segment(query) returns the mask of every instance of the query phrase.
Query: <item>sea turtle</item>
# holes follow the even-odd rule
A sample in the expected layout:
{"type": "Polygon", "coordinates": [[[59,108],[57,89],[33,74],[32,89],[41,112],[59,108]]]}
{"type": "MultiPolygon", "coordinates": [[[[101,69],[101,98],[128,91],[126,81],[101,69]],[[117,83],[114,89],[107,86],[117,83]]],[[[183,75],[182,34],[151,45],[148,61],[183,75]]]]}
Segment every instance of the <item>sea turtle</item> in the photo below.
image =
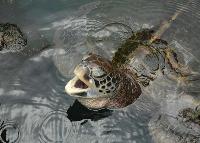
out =
{"type": "Polygon", "coordinates": [[[177,96],[172,95],[172,98],[168,98],[163,102],[162,103],[160,107],[160,111],[156,112],[155,113],[148,124],[149,132],[151,135],[155,143],[199,143],[200,141],[200,109],[199,102],[193,97],[184,93],[181,93],[181,95],[177,96]]]}
{"type": "MultiPolygon", "coordinates": [[[[30,43],[28,44],[27,38],[20,28],[16,24],[6,23],[0,23],[0,53],[17,53],[18,55],[27,56],[29,57],[39,53],[40,52],[45,49],[49,47],[49,45],[44,39],[40,40],[37,40],[37,41],[37,47],[33,47],[30,43]],[[38,44],[43,44],[38,46],[38,44]]],[[[31,42],[30,40],[29,42],[31,42]]]]}
{"type": "Polygon", "coordinates": [[[131,37],[126,40],[117,51],[111,61],[97,54],[91,53],[84,57],[79,65],[78,64],[74,71],[75,77],[67,83],[65,87],[65,91],[70,95],[77,98],[83,105],[89,108],[95,109],[106,108],[120,108],[125,107],[132,103],[140,96],[142,91],[140,86],[146,86],[158,76],[158,73],[165,73],[167,68],[171,71],[176,74],[177,79],[182,79],[189,75],[190,71],[181,64],[179,63],[176,52],[170,47],[166,41],[160,39],[160,36],[169,28],[171,24],[181,12],[177,11],[169,20],[163,22],[161,26],[156,31],[152,29],[143,29],[133,33],[131,37]]]}
{"type": "Polygon", "coordinates": [[[1,23],[0,26],[0,53],[12,52],[16,52],[21,51],[25,49],[27,44],[27,40],[26,38],[20,29],[16,24],[4,23],[6,24],[1,23]]]}

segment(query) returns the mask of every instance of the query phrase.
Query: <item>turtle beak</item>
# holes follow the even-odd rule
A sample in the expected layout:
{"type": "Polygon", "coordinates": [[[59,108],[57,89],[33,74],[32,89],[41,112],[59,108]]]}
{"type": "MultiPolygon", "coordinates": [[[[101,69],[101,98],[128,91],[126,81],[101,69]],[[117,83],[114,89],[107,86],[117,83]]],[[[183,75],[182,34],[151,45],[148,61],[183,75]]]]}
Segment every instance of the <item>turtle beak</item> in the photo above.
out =
{"type": "Polygon", "coordinates": [[[74,71],[75,77],[68,82],[65,87],[65,89],[66,93],[67,93],[71,96],[84,96],[88,94],[86,92],[92,87],[93,87],[92,81],[89,77],[88,74],[89,72],[87,68],[82,66],[83,65],[78,65],[75,69],[74,71]]]}

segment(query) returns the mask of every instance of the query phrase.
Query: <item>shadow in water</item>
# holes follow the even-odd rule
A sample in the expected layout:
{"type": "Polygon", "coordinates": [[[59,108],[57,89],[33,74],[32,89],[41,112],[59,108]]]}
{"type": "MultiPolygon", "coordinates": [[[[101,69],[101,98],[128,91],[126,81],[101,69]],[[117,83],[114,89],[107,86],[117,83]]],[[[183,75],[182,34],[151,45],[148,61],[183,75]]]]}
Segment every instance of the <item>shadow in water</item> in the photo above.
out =
{"type": "Polygon", "coordinates": [[[14,143],[19,141],[20,135],[20,131],[16,124],[13,122],[5,121],[1,121],[0,119],[0,143],[14,143]]]}
{"type": "Polygon", "coordinates": [[[72,122],[75,121],[80,121],[85,119],[89,119],[93,121],[96,121],[107,117],[111,115],[113,111],[108,109],[104,109],[98,110],[97,111],[91,110],[82,105],[81,103],[76,100],[75,101],[72,106],[71,105],[67,111],[68,116],[67,114],[68,119],[72,122]]]}
{"type": "Polygon", "coordinates": [[[6,129],[2,131],[2,133],[1,133],[1,139],[4,140],[2,141],[0,140],[0,143],[9,143],[9,140],[8,141],[6,135],[7,134],[6,132],[8,131],[6,129]],[[5,141],[3,142],[3,141],[5,141]]]}

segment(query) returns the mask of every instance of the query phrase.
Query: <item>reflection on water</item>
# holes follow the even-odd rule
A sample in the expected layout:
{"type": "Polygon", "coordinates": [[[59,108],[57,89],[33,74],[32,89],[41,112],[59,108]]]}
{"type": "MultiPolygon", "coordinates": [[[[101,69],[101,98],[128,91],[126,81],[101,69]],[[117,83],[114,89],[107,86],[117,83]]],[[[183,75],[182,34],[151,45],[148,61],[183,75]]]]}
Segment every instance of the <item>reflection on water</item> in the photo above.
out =
{"type": "MultiPolygon", "coordinates": [[[[8,22],[17,24],[25,34],[30,48],[43,47],[46,42],[50,47],[39,53],[35,53],[32,57],[28,57],[14,53],[8,53],[0,54],[0,122],[0,139],[2,143],[6,142],[34,143],[38,142],[45,143],[57,142],[61,143],[76,142],[124,142],[151,143],[153,141],[148,129],[148,124],[153,115],[162,108],[165,109],[164,102],[168,95],[172,95],[176,97],[180,90],[175,83],[169,80],[158,79],[152,86],[148,88],[138,100],[134,104],[122,109],[111,111],[97,111],[91,112],[85,109],[64,92],[64,87],[67,82],[72,76],[74,67],[89,50],[111,59],[114,53],[120,45],[123,40],[130,36],[130,28],[134,31],[144,28],[149,28],[158,26],[164,20],[168,18],[178,9],[183,9],[183,12],[161,38],[165,40],[173,47],[183,53],[185,63],[198,73],[200,68],[198,55],[200,54],[199,45],[200,19],[199,0],[191,0],[188,5],[188,0],[179,1],[177,0],[167,0],[163,1],[153,0],[107,0],[109,1],[97,0],[94,1],[88,0],[83,1],[79,0],[70,1],[66,0],[19,0],[4,0],[0,2],[0,23],[4,23],[8,22]],[[122,25],[111,25],[105,28],[105,24],[122,23],[122,25]]],[[[199,92],[199,80],[181,90],[198,98],[199,92]]],[[[173,105],[169,110],[173,110],[177,106],[173,105]]]]}

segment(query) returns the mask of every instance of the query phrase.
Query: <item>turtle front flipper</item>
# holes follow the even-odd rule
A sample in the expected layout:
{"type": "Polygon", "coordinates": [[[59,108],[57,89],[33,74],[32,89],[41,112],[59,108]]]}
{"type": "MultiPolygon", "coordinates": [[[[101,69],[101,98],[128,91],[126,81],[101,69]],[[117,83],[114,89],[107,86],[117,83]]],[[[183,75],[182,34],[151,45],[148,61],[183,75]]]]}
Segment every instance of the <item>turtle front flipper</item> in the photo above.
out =
{"type": "Polygon", "coordinates": [[[163,54],[164,52],[165,64],[168,65],[169,71],[167,74],[168,78],[172,79],[173,80],[177,81],[178,84],[184,86],[189,84],[190,82],[198,79],[199,81],[199,73],[193,71],[190,67],[186,65],[184,61],[180,60],[180,59],[185,57],[181,54],[177,54],[177,52],[172,48],[168,46],[167,46],[162,50],[163,54]]]}

